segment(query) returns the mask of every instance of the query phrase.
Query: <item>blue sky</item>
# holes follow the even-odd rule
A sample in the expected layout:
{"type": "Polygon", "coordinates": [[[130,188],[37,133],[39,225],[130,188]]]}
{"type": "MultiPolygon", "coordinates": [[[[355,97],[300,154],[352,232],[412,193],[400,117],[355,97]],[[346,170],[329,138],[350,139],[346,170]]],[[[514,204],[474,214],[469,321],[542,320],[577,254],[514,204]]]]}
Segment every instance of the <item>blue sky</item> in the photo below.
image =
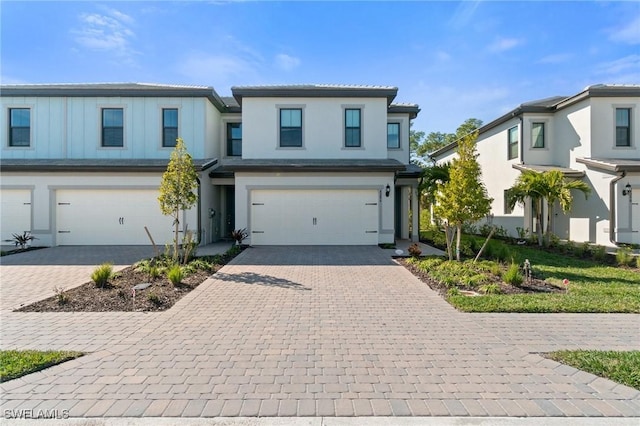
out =
{"type": "Polygon", "coordinates": [[[488,122],[521,103],[550,96],[575,94],[588,85],[600,83],[640,84],[640,2],[503,2],[499,1],[433,2],[230,2],[226,1],[158,2],[149,1],[127,2],[28,2],[1,1],[0,6],[1,25],[0,78],[3,84],[24,83],[133,82],[210,85],[221,95],[229,95],[231,85],[320,83],[390,85],[399,87],[397,102],[417,102],[423,110],[414,124],[416,130],[453,132],[466,118],[475,117],[488,122]]]}

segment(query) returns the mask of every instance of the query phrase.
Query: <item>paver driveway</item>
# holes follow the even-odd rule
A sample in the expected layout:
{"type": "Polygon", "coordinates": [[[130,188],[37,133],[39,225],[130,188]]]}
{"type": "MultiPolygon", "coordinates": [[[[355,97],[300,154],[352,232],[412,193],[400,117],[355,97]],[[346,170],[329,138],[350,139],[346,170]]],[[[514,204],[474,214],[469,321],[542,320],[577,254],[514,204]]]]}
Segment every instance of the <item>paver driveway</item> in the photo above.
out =
{"type": "Polygon", "coordinates": [[[69,409],[72,416],[363,416],[410,415],[501,416],[640,416],[640,392],[542,358],[536,352],[565,348],[640,349],[639,315],[574,315],[464,314],[456,311],[377,247],[261,247],[249,249],[165,313],[22,313],[2,311],[2,348],[64,348],[94,351],[80,359],[0,385],[3,409],[69,409]]]}

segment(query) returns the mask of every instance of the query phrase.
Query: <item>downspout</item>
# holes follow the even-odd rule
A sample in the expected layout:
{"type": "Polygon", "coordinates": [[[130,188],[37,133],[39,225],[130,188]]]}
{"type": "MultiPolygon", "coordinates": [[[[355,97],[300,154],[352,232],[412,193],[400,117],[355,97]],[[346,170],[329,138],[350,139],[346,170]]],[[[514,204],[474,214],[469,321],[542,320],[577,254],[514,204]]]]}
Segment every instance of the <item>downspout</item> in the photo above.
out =
{"type": "Polygon", "coordinates": [[[524,160],[524,131],[523,126],[524,128],[522,114],[520,114],[518,118],[519,118],[520,124],[519,128],[520,132],[520,163],[525,165],[524,160]]]}
{"type": "Polygon", "coordinates": [[[619,244],[615,239],[616,213],[616,206],[615,202],[616,198],[615,187],[617,182],[624,178],[626,175],[626,171],[622,171],[622,173],[615,178],[610,182],[610,191],[609,202],[610,206],[609,231],[609,238],[610,242],[617,246],[619,244]]]}
{"type": "Polygon", "coordinates": [[[201,227],[202,215],[201,208],[202,204],[201,199],[201,182],[199,178],[198,177],[196,178],[197,184],[197,220],[197,245],[199,246],[201,242],[202,226],[201,227]]]}

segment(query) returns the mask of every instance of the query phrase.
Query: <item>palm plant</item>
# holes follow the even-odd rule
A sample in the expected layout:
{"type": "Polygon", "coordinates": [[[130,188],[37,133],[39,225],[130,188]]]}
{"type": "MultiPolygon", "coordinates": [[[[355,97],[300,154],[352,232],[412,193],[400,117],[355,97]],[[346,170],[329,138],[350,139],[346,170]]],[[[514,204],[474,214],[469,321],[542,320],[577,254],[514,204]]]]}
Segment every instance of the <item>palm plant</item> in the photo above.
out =
{"type": "Polygon", "coordinates": [[[435,195],[438,189],[438,185],[444,184],[449,181],[449,173],[451,165],[450,161],[442,164],[435,164],[424,168],[420,177],[419,190],[427,204],[433,204],[435,200],[435,195]]]}
{"type": "Polygon", "coordinates": [[[527,200],[531,201],[536,219],[536,232],[539,246],[542,246],[543,242],[542,217],[542,200],[544,197],[544,180],[541,173],[525,170],[518,177],[512,187],[507,190],[507,202],[510,209],[514,208],[516,204],[520,204],[524,205],[527,200]]]}

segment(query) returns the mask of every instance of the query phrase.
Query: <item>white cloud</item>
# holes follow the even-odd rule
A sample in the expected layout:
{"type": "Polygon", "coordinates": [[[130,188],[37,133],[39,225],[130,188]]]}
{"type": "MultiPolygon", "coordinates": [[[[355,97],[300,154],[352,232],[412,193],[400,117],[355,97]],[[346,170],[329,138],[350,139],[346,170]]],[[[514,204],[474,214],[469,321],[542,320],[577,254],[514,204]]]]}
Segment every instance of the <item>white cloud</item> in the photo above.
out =
{"type": "Polygon", "coordinates": [[[521,40],[514,38],[500,38],[487,47],[490,52],[497,53],[503,52],[514,48],[523,43],[521,40]]]}
{"type": "Polygon", "coordinates": [[[558,54],[554,54],[548,55],[544,57],[537,61],[538,63],[547,64],[557,64],[564,63],[570,60],[573,56],[572,54],[564,53],[560,53],[558,54]]]}
{"type": "Polygon", "coordinates": [[[596,74],[605,76],[607,83],[637,83],[640,79],[640,54],[634,54],[611,61],[598,64],[595,70],[596,74]]]}
{"type": "Polygon", "coordinates": [[[133,18],[115,9],[109,8],[103,8],[104,13],[84,13],[79,16],[80,28],[70,30],[75,39],[76,43],[85,48],[91,50],[110,52],[120,57],[124,57],[130,59],[136,53],[131,46],[131,40],[135,37],[135,33],[130,27],[134,22],[133,18]]]}
{"type": "Polygon", "coordinates": [[[299,66],[301,62],[299,58],[285,54],[278,54],[275,58],[275,63],[278,68],[285,71],[291,71],[299,66]]]}
{"type": "Polygon", "coordinates": [[[633,19],[627,23],[627,25],[616,28],[609,31],[610,34],[609,39],[615,42],[620,42],[634,45],[636,44],[640,44],[640,15],[633,19]]]}
{"type": "Polygon", "coordinates": [[[440,62],[447,62],[451,60],[451,56],[449,53],[439,50],[441,51],[437,51],[435,54],[436,59],[440,62]]]}
{"type": "Polygon", "coordinates": [[[480,0],[475,0],[473,1],[463,1],[459,3],[454,14],[449,21],[449,25],[456,29],[464,29],[471,22],[480,3],[480,0]]]}
{"type": "Polygon", "coordinates": [[[225,87],[234,81],[250,81],[255,79],[257,75],[257,65],[246,59],[235,55],[222,53],[218,54],[214,54],[198,51],[192,51],[186,57],[182,59],[178,67],[179,72],[193,82],[221,87],[225,87]]]}

